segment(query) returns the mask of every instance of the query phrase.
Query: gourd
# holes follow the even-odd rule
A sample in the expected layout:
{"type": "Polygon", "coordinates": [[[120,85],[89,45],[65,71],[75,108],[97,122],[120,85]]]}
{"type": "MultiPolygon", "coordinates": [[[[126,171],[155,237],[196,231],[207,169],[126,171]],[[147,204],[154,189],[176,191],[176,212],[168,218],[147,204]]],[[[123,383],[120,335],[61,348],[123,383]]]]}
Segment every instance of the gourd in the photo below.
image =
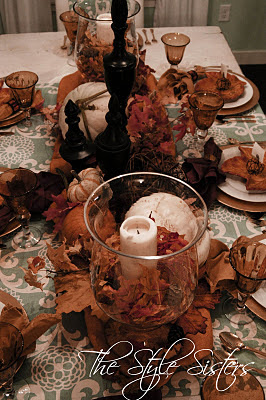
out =
{"type": "MultiPolygon", "coordinates": [[[[65,240],[67,244],[74,244],[76,240],[81,238],[87,240],[91,238],[91,236],[86,226],[84,218],[84,205],[80,204],[73,208],[69,212],[64,219],[60,232],[60,236],[61,240],[65,240]]],[[[114,217],[108,209],[106,219],[107,223],[101,228],[101,239],[104,241],[115,232],[116,223],[114,217]]]]}
{"type": "MultiPolygon", "coordinates": [[[[110,97],[110,93],[106,92],[90,102],[89,105],[89,109],[84,111],[88,125],[87,127],[90,133],[91,137],[93,141],[100,132],[104,131],[107,125],[105,118],[105,116],[108,111],[108,105],[110,97]]],[[[85,99],[106,89],[105,83],[99,82],[89,82],[79,86],[70,92],[65,98],[59,113],[59,125],[61,129],[63,138],[65,138],[66,133],[68,129],[68,125],[65,121],[66,118],[64,110],[67,103],[70,98],[74,103],[79,100],[85,99]]],[[[87,139],[88,137],[86,127],[85,128],[86,123],[81,112],[79,115],[80,119],[79,126],[82,131],[85,135],[87,139]]]]}
{"type": "Polygon", "coordinates": [[[93,191],[102,183],[103,183],[103,179],[100,173],[97,169],[93,168],[88,168],[83,170],[77,174],[75,174],[76,178],[70,183],[67,191],[67,195],[68,199],[72,202],[85,202],[93,191]]]}
{"type": "Polygon", "coordinates": [[[67,244],[72,244],[78,239],[81,237],[90,237],[90,235],[85,224],[84,217],[84,208],[83,204],[77,206],[71,210],[69,212],[64,219],[60,233],[61,239],[63,240],[65,239],[67,244]]]}

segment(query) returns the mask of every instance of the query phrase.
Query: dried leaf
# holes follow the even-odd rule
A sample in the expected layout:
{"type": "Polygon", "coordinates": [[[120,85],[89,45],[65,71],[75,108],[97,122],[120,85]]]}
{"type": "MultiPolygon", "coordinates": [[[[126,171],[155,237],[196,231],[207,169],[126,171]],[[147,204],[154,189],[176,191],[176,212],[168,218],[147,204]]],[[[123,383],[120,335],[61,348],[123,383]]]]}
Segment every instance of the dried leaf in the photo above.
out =
{"type": "Polygon", "coordinates": [[[69,249],[67,252],[66,247],[64,242],[60,247],[55,249],[48,243],[46,243],[47,245],[47,256],[53,265],[56,272],[66,271],[70,272],[71,271],[78,271],[78,267],[72,263],[68,255],[69,249]]]}
{"type": "Polygon", "coordinates": [[[56,196],[52,196],[53,202],[50,206],[48,210],[43,213],[43,214],[46,218],[46,222],[47,221],[53,220],[55,224],[53,233],[56,233],[60,231],[65,217],[67,215],[69,211],[81,203],[77,202],[68,202],[67,200],[67,196],[65,188],[60,195],[56,196]]]}
{"type": "Polygon", "coordinates": [[[89,306],[93,309],[98,307],[95,300],[91,286],[91,282],[90,275],[88,271],[81,271],[73,273],[61,276],[54,277],[55,289],[57,296],[56,300],[57,308],[57,313],[69,313],[73,311],[80,312],[89,306]]]}
{"type": "Polygon", "coordinates": [[[27,283],[31,286],[33,286],[42,290],[43,290],[43,284],[42,284],[37,280],[37,276],[33,273],[31,269],[26,269],[22,267],[20,267],[24,272],[25,273],[24,278],[27,283]]]}
{"type": "Polygon", "coordinates": [[[206,331],[207,326],[206,324],[207,318],[203,316],[200,312],[201,311],[192,305],[191,305],[187,311],[181,316],[177,319],[177,324],[182,327],[185,335],[189,333],[195,335],[200,332],[200,333],[204,334],[206,331]]]}
{"type": "Polygon", "coordinates": [[[45,267],[45,263],[44,259],[38,256],[34,257],[31,257],[27,259],[28,267],[34,274],[38,274],[37,273],[40,269],[45,267]]]}

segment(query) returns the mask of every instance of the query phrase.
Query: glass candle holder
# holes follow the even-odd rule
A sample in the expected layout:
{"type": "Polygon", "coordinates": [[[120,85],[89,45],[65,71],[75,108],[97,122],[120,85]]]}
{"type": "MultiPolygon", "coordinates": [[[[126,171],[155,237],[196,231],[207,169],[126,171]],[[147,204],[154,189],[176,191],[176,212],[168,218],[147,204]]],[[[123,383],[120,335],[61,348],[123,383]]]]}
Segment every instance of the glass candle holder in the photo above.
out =
{"type": "Polygon", "coordinates": [[[110,180],[97,187],[85,204],[84,215],[86,225],[94,240],[90,266],[93,292],[98,306],[112,319],[138,329],[152,329],[175,320],[186,311],[193,301],[198,279],[198,266],[197,245],[205,232],[208,218],[206,205],[200,195],[192,188],[184,182],[172,177],[155,173],[144,172],[121,175],[110,180]],[[181,207],[178,226],[172,226],[177,207],[181,207]]]}
{"type": "MultiPolygon", "coordinates": [[[[97,0],[83,0],[75,3],[73,8],[79,18],[77,36],[75,48],[75,59],[78,69],[82,74],[84,79],[88,81],[104,81],[104,76],[103,57],[107,54],[112,52],[113,48],[114,33],[111,27],[112,22],[111,11],[112,0],[107,0],[100,2],[97,0]]],[[[127,21],[128,27],[125,34],[126,50],[138,57],[138,47],[137,36],[135,26],[135,15],[141,10],[138,1],[132,0],[128,2],[128,17],[127,21]]]]}

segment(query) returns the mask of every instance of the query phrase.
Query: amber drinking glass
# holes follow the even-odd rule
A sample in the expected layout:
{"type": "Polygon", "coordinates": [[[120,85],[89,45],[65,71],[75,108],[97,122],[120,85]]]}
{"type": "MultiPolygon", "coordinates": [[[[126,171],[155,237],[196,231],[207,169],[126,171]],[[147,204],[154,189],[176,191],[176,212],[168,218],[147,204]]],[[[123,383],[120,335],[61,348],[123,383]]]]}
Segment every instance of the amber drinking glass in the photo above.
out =
{"type": "Polygon", "coordinates": [[[230,321],[239,325],[245,325],[251,323],[255,316],[246,308],[245,304],[249,297],[258,290],[261,284],[266,278],[266,245],[259,242],[248,242],[246,243],[241,243],[232,247],[229,256],[230,263],[236,274],[236,281],[235,281],[238,292],[236,299],[228,298],[223,304],[223,310],[225,315],[230,321]]]}
{"type": "Polygon", "coordinates": [[[22,168],[18,168],[16,169],[11,169],[6,171],[0,175],[0,193],[5,199],[10,208],[13,210],[17,220],[21,223],[22,231],[16,234],[13,239],[16,245],[21,248],[28,248],[33,246],[39,242],[41,235],[38,229],[34,227],[29,228],[29,222],[31,215],[27,207],[27,199],[36,186],[37,180],[36,174],[30,170],[22,168]]]}
{"type": "Polygon", "coordinates": [[[210,128],[214,121],[217,114],[224,104],[222,97],[217,94],[213,92],[204,91],[200,91],[192,94],[189,98],[189,102],[191,109],[193,113],[194,121],[198,129],[197,129],[195,146],[195,150],[198,150],[198,152],[202,153],[204,147],[205,139],[208,133],[208,129],[210,128]]]}
{"type": "Polygon", "coordinates": [[[4,398],[11,399],[15,398],[15,391],[13,387],[13,379],[17,369],[17,364],[23,350],[24,342],[22,334],[15,326],[9,323],[5,322],[0,322],[0,389],[3,394],[4,392],[4,398]]]}
{"type": "Polygon", "coordinates": [[[63,22],[66,31],[67,37],[68,38],[70,42],[70,46],[68,50],[68,54],[69,58],[68,63],[69,65],[76,66],[73,54],[74,54],[75,42],[77,33],[78,23],[78,15],[73,11],[66,11],[59,15],[60,20],[63,22]]]}
{"type": "Polygon", "coordinates": [[[164,44],[165,50],[166,55],[167,59],[171,66],[175,67],[179,65],[183,58],[184,52],[186,47],[190,42],[190,38],[187,36],[181,33],[167,33],[162,36],[161,39],[164,44]]]}
{"type": "Polygon", "coordinates": [[[33,102],[35,90],[35,86],[38,81],[38,76],[34,72],[28,71],[19,71],[11,74],[7,76],[5,80],[5,84],[12,90],[13,95],[15,99],[19,105],[21,110],[25,112],[25,116],[26,118],[24,122],[23,121],[24,126],[28,127],[32,125],[31,119],[31,113],[30,109],[33,102]]]}

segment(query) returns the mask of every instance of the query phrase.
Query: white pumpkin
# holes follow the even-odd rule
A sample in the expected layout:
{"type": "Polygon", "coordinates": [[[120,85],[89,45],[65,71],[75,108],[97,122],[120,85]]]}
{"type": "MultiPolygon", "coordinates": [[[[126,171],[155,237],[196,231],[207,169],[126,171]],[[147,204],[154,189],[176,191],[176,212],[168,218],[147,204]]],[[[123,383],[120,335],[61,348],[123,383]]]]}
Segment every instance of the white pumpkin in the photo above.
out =
{"type": "MultiPolygon", "coordinates": [[[[142,215],[147,217],[151,216],[155,221],[156,225],[163,227],[172,232],[177,232],[181,235],[189,242],[193,239],[198,228],[197,219],[185,201],[178,197],[168,193],[161,192],[152,194],[152,195],[140,198],[137,202],[133,204],[124,217],[127,218],[136,215],[142,215]]],[[[206,260],[208,256],[210,247],[210,235],[207,229],[197,245],[199,265],[202,265],[206,260]]]]}
{"type": "Polygon", "coordinates": [[[79,179],[75,178],[73,180],[69,185],[67,192],[67,198],[72,202],[80,201],[78,202],[85,202],[93,191],[102,183],[103,183],[103,179],[101,173],[97,169],[93,168],[88,168],[78,173],[79,179]]]}
{"type": "MultiPolygon", "coordinates": [[[[106,128],[107,124],[105,117],[108,110],[108,105],[110,97],[110,93],[106,92],[95,99],[89,103],[90,106],[94,106],[94,110],[85,110],[86,118],[88,122],[88,128],[92,138],[92,140],[95,140],[96,136],[106,128]]],[[[65,107],[67,103],[70,98],[74,103],[78,100],[86,98],[102,91],[106,89],[105,83],[99,82],[89,82],[79,86],[75,89],[70,92],[66,97],[63,103],[59,113],[59,125],[61,129],[64,139],[68,129],[68,125],[65,121],[66,117],[65,112],[65,107]]],[[[79,126],[87,138],[87,132],[85,127],[85,123],[83,119],[82,113],[79,114],[80,119],[79,126]]]]}

